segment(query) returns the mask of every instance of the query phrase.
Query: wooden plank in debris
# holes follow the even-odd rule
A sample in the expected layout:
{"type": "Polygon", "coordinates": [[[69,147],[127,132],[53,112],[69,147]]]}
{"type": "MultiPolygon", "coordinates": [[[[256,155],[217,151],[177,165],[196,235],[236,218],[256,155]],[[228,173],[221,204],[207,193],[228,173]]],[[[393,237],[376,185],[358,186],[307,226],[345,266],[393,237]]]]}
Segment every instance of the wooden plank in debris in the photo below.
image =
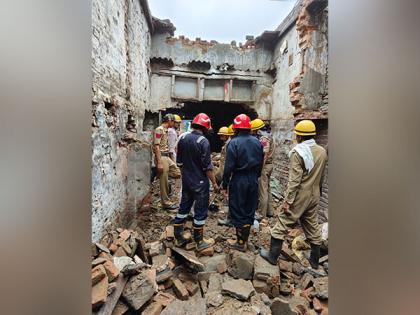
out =
{"type": "Polygon", "coordinates": [[[180,248],[174,247],[172,250],[175,256],[179,258],[184,262],[185,262],[188,267],[197,272],[204,271],[204,265],[198,260],[199,259],[187,251],[180,248]]]}
{"type": "Polygon", "coordinates": [[[119,299],[126,284],[127,280],[121,273],[120,275],[116,281],[116,288],[113,293],[108,296],[106,301],[104,305],[96,312],[92,314],[99,315],[111,315],[119,299]]]}

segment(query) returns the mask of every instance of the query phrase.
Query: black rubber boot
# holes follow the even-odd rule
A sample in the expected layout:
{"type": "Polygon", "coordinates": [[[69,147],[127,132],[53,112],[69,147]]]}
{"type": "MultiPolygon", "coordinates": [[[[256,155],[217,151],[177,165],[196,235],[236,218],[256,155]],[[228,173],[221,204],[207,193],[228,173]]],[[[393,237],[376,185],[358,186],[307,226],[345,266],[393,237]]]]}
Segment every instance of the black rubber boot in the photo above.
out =
{"type": "Polygon", "coordinates": [[[245,252],[247,249],[247,242],[249,237],[251,225],[248,224],[236,229],[237,241],[236,243],[230,246],[233,249],[238,250],[242,252],[245,252]]]}
{"type": "Polygon", "coordinates": [[[197,251],[200,251],[205,249],[208,248],[213,245],[213,243],[207,240],[204,240],[203,235],[204,231],[203,226],[193,226],[194,234],[194,239],[196,243],[197,249],[197,251]]]}
{"type": "Polygon", "coordinates": [[[191,241],[190,239],[184,237],[184,223],[180,223],[178,224],[173,224],[174,228],[175,244],[175,246],[179,247],[183,247],[191,241]]]}
{"type": "Polygon", "coordinates": [[[270,249],[266,250],[263,248],[260,249],[260,256],[267,260],[270,264],[275,265],[277,264],[277,261],[280,254],[282,248],[283,240],[274,238],[275,237],[271,237],[270,244],[270,249]]]}
{"type": "Polygon", "coordinates": [[[309,260],[310,264],[313,269],[318,269],[319,265],[320,251],[320,245],[316,245],[311,243],[311,251],[309,260]]]}

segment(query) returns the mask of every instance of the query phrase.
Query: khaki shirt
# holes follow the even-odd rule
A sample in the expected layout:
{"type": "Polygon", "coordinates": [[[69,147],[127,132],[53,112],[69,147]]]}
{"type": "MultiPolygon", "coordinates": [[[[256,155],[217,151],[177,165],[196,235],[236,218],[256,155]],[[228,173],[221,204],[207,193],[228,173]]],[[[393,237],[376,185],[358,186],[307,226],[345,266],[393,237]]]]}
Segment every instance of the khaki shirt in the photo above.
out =
{"type": "Polygon", "coordinates": [[[290,204],[295,204],[304,205],[306,199],[310,199],[313,197],[319,200],[320,196],[320,183],[322,182],[325,168],[327,161],[327,154],[325,149],[318,145],[311,146],[311,150],[314,160],[314,166],[309,174],[306,169],[303,160],[297,152],[293,151],[290,158],[289,178],[286,195],[284,200],[290,204]]]}
{"type": "Polygon", "coordinates": [[[220,158],[219,167],[223,168],[224,166],[225,160],[226,158],[227,146],[230,141],[230,138],[229,138],[222,147],[221,152],[220,158]]]}
{"type": "Polygon", "coordinates": [[[270,138],[266,136],[261,136],[260,141],[263,147],[264,156],[265,155],[267,154],[266,164],[268,164],[272,163],[272,159],[274,148],[274,144],[270,138]]]}
{"type": "Polygon", "coordinates": [[[159,145],[160,151],[162,153],[169,153],[168,136],[168,129],[161,125],[162,126],[157,127],[154,132],[154,145],[159,145]]]}

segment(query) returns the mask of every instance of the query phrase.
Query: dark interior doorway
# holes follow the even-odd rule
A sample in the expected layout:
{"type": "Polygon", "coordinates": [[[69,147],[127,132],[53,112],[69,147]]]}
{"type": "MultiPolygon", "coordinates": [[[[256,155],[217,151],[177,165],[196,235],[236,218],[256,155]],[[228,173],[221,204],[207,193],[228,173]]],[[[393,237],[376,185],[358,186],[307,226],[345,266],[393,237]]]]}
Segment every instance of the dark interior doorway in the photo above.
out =
{"type": "Polygon", "coordinates": [[[206,113],[211,119],[213,134],[208,136],[211,146],[212,152],[220,152],[221,148],[223,144],[217,133],[220,127],[225,126],[229,126],[233,121],[236,116],[242,113],[247,114],[251,119],[255,119],[258,116],[254,110],[243,104],[216,102],[211,102],[207,101],[199,103],[189,102],[185,102],[183,107],[178,109],[168,109],[166,113],[172,113],[180,115],[182,119],[191,120],[199,113],[206,113]]]}

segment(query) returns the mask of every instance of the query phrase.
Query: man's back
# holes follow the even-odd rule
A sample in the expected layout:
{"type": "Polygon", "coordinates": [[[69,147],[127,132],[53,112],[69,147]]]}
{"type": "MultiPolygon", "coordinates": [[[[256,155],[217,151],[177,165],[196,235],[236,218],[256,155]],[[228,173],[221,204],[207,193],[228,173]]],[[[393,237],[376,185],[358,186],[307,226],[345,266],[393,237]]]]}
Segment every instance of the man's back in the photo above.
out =
{"type": "Polygon", "coordinates": [[[261,144],[259,140],[252,136],[247,134],[239,135],[232,139],[229,143],[227,147],[227,152],[226,156],[225,169],[228,168],[228,171],[239,172],[245,172],[249,171],[256,170],[259,176],[261,169],[263,157],[263,149],[261,144]]]}
{"type": "Polygon", "coordinates": [[[192,131],[191,133],[183,134],[180,138],[178,143],[177,158],[177,164],[182,167],[183,180],[191,184],[196,184],[202,181],[207,180],[206,171],[213,168],[211,161],[211,154],[209,141],[198,131],[192,131]]]}

